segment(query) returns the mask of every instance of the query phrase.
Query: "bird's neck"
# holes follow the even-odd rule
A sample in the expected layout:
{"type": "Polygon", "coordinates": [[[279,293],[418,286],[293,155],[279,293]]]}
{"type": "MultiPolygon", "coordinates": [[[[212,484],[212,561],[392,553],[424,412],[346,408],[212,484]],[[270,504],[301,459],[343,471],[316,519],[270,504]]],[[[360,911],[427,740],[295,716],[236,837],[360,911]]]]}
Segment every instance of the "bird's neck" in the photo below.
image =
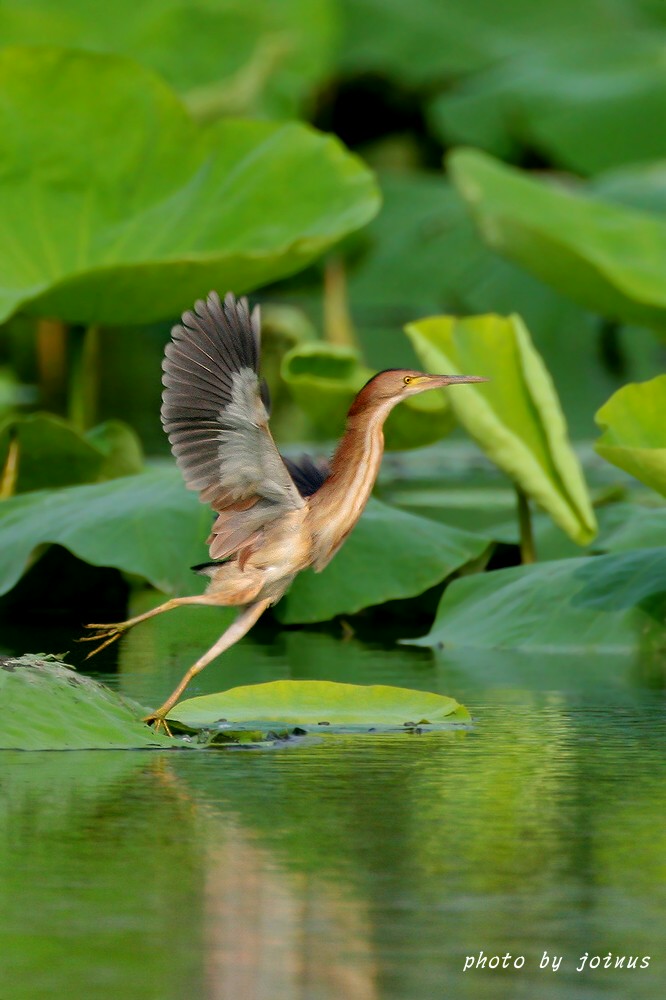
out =
{"type": "Polygon", "coordinates": [[[378,405],[358,410],[353,407],[349,414],[344,434],[332,458],[330,475],[310,501],[315,543],[318,553],[314,568],[321,569],[335,553],[358,520],[370,496],[378,474],[384,450],[383,425],[392,407],[392,400],[378,405]]]}

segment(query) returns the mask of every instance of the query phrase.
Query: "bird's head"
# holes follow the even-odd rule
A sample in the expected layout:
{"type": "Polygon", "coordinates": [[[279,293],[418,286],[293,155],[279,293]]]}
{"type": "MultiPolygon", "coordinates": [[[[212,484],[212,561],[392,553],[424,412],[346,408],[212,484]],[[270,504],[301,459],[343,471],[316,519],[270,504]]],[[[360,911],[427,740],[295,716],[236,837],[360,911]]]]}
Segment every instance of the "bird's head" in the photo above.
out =
{"type": "Polygon", "coordinates": [[[369,380],[357,396],[350,413],[359,412],[369,407],[383,405],[392,406],[409,396],[429,390],[464,383],[477,383],[489,381],[486,377],[461,375],[441,375],[429,374],[407,369],[389,369],[379,373],[369,380]]]}

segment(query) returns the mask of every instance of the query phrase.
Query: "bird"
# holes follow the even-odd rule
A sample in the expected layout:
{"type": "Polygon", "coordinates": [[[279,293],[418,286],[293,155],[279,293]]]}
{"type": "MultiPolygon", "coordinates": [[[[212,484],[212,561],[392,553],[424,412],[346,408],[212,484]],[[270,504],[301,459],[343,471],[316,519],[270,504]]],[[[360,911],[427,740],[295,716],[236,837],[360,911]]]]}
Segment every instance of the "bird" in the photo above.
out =
{"type": "Polygon", "coordinates": [[[180,323],[174,326],[164,355],[161,421],[187,488],[197,492],[202,503],[211,505],[215,518],[207,543],[211,560],[192,568],[210,578],[204,594],[171,598],[151,610],[119,623],[85,626],[95,632],[84,639],[102,642],[88,655],[93,655],[139,623],[180,606],[207,605],[238,608],[237,618],[188,670],[169,697],[143,721],[169,733],[167,717],[193,678],[250,630],[266,609],[281,599],[298,573],[311,566],[318,573],[332,560],[358,521],[375,485],[384,449],[383,425],[391,410],[403,400],[421,392],[459,384],[489,381],[481,376],[429,374],[405,368],[383,370],[370,379],[357,394],[349,410],[343,435],[329,463],[318,462],[306,455],[297,460],[280,455],[269,429],[270,401],[267,388],[260,376],[260,313],[258,305],[250,311],[247,298],[228,293],[223,300],[214,291],[183,314],[180,323]]]}

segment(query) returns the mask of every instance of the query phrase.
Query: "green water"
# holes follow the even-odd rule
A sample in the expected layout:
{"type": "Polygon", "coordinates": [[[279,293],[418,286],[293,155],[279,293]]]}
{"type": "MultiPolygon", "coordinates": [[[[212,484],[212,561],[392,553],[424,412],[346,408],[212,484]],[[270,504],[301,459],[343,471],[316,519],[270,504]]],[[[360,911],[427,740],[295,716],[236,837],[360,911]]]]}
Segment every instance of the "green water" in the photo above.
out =
{"type": "MultiPolygon", "coordinates": [[[[48,997],[99,1000],[175,1000],[233,998],[240,1000],[410,1000],[451,997],[600,998],[661,998],[666,987],[665,775],[663,665],[619,659],[527,658],[487,653],[448,659],[417,648],[344,639],[337,633],[263,630],[203,673],[194,693],[280,677],[319,678],[401,684],[453,695],[467,704],[476,719],[471,731],[419,736],[319,737],[268,751],[27,753],[7,752],[1,755],[0,958],[2,1000],[48,997]],[[525,959],[523,968],[464,970],[465,960],[480,953],[525,959]],[[648,968],[603,969],[607,954],[629,958],[650,956],[648,968]],[[585,951],[603,959],[598,969],[575,972],[585,951]],[[562,959],[557,971],[538,968],[545,952],[562,959]]],[[[121,645],[113,685],[153,705],[220,628],[215,609],[187,609],[137,628],[121,645]]]]}

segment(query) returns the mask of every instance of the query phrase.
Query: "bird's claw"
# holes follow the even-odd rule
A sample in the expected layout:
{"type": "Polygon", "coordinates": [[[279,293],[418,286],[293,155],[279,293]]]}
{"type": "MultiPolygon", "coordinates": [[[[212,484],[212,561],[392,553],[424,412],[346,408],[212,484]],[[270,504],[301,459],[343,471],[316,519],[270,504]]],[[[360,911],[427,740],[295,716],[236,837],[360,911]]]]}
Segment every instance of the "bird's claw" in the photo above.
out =
{"type": "Polygon", "coordinates": [[[164,730],[165,735],[172,737],[173,735],[170,729],[165,716],[162,715],[158,712],[154,712],[142,719],[142,721],[148,725],[153,725],[153,730],[155,733],[159,733],[161,728],[164,730]]]}
{"type": "Polygon", "coordinates": [[[96,630],[95,634],[82,636],[76,641],[81,642],[88,642],[104,640],[86,655],[85,660],[89,659],[118,639],[122,634],[124,630],[122,622],[113,624],[88,624],[83,627],[96,630]]]}

